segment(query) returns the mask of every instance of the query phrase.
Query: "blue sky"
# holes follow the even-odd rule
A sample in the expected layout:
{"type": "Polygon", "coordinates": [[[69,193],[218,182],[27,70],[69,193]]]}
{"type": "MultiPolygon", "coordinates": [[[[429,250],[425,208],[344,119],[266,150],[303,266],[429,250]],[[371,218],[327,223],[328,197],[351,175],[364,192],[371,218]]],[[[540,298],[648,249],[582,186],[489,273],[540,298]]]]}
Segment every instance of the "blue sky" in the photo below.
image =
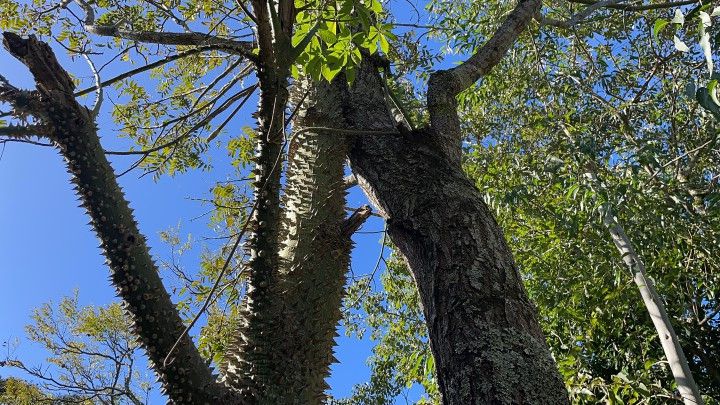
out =
{"type": "MultiPolygon", "coordinates": [[[[33,309],[51,300],[55,302],[79,289],[79,305],[104,305],[117,299],[107,279],[109,273],[103,261],[96,237],[87,223],[89,219],[78,204],[61,157],[54,148],[8,142],[2,149],[0,163],[0,319],[4,327],[0,330],[0,342],[9,342],[13,355],[32,365],[41,365],[48,353],[25,339],[24,327],[28,322],[33,309]]],[[[139,178],[140,172],[133,172],[118,179],[135,211],[140,229],[148,238],[152,254],[158,259],[168,259],[171,248],[160,240],[159,232],[180,224],[181,236],[191,234],[198,243],[196,248],[183,256],[182,263],[188,271],[197,267],[202,244],[214,249],[222,242],[202,241],[203,237],[216,236],[208,226],[206,217],[191,220],[207,212],[208,206],[189,198],[207,197],[216,180],[226,180],[228,171],[222,164],[227,161],[226,152],[217,148],[209,153],[218,170],[194,171],[171,178],[162,177],[156,182],[149,176],[139,178]]],[[[354,384],[366,381],[369,371],[365,363],[371,352],[372,343],[342,336],[337,351],[340,363],[335,366],[329,382],[336,396],[347,396],[354,384]]],[[[352,265],[355,275],[371,272],[380,251],[380,233],[356,234],[352,265]]],[[[2,62],[1,73],[18,87],[33,88],[32,81],[26,69],[2,50],[0,56],[2,62]]],[[[107,118],[100,118],[100,131],[105,149],[124,150],[128,144],[114,136],[107,118]]],[[[79,61],[71,61],[57,50],[64,66],[75,74],[87,74],[88,68],[79,61]]],[[[356,207],[366,203],[365,197],[356,189],[348,197],[348,206],[356,207]]],[[[373,216],[364,226],[363,231],[383,230],[382,220],[373,216]]],[[[112,160],[116,172],[124,170],[133,162],[127,158],[117,158],[112,160]]],[[[248,113],[236,122],[234,131],[252,123],[248,113]]],[[[0,369],[0,375],[23,375],[11,369],[0,369]]],[[[100,116],[108,117],[110,104],[106,102],[100,116]]],[[[165,402],[156,396],[152,403],[165,402]]],[[[256,104],[249,102],[250,109],[256,104]]]]}

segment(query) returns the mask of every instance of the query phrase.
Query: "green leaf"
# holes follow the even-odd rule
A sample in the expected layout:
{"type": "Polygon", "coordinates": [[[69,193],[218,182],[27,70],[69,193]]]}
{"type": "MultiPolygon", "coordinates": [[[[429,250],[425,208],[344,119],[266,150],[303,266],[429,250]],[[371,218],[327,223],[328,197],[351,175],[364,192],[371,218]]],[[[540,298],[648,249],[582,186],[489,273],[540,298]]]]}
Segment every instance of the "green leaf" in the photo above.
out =
{"type": "Polygon", "coordinates": [[[384,35],[380,34],[379,36],[380,46],[381,51],[386,54],[389,52],[389,43],[384,35]]]}
{"type": "Polygon", "coordinates": [[[669,23],[670,22],[664,19],[660,18],[655,21],[655,22],[653,26],[652,33],[656,40],[658,40],[658,35],[669,23]]]}
{"type": "Polygon", "coordinates": [[[698,89],[696,94],[696,98],[699,104],[709,112],[713,114],[720,121],[720,107],[715,102],[709,92],[708,88],[702,87],[698,89]]]}
{"type": "Polygon", "coordinates": [[[346,79],[348,83],[348,84],[352,84],[354,82],[356,75],[356,69],[355,65],[350,65],[346,67],[345,72],[346,79]]]}
{"type": "Polygon", "coordinates": [[[323,41],[327,44],[329,45],[333,44],[337,42],[337,38],[335,34],[330,30],[326,29],[318,30],[318,34],[323,41]]]}
{"type": "Polygon", "coordinates": [[[710,97],[715,104],[715,105],[720,106],[720,102],[717,97],[717,90],[716,88],[718,84],[718,79],[713,79],[715,80],[711,80],[708,84],[708,92],[710,96],[710,97]]]}

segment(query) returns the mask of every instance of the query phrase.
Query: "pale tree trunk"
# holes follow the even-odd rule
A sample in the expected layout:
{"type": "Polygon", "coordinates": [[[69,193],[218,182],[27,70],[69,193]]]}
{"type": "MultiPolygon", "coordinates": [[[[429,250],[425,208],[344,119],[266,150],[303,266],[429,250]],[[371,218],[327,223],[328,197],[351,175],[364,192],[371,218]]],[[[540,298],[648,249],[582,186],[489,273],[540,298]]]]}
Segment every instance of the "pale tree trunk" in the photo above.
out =
{"type": "Polygon", "coordinates": [[[683,402],[687,405],[693,405],[704,404],[698,387],[694,380],[689,365],[661,298],[656,289],[652,280],[647,274],[644,264],[640,257],[636,252],[622,225],[616,219],[612,209],[608,207],[603,218],[603,222],[611,236],[613,241],[623,260],[633,274],[633,280],[638,288],[645,306],[656,330],[672,374],[683,402]]]}
{"type": "MultiPolygon", "coordinates": [[[[343,180],[346,145],[343,135],[334,133],[319,133],[319,128],[335,127],[342,118],[338,96],[318,98],[316,88],[296,88],[298,115],[294,122],[294,134],[290,142],[279,257],[275,287],[269,290],[266,297],[267,303],[277,315],[279,327],[262,329],[261,338],[273,342],[279,361],[270,367],[272,385],[268,385],[258,398],[261,403],[313,404],[322,402],[328,387],[325,380],[329,375],[329,367],[335,360],[333,353],[337,326],[341,317],[341,303],[349,262],[352,234],[370,214],[369,208],[361,208],[347,219],[345,215],[345,185],[343,180]]],[[[247,354],[248,346],[241,340],[230,347],[225,368],[226,379],[234,386],[241,387],[246,370],[252,366],[247,354]]],[[[319,85],[321,89],[331,85],[324,83],[319,85]]]]}

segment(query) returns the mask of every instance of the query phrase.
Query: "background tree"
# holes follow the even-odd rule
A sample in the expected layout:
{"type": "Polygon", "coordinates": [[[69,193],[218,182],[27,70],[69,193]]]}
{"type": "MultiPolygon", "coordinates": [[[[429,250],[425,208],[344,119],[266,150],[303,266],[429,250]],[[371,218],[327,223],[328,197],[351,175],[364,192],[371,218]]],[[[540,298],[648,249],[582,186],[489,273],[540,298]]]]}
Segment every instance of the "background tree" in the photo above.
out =
{"type": "MultiPolygon", "coordinates": [[[[17,358],[8,358],[2,361],[3,365],[20,369],[33,379],[39,381],[44,392],[64,395],[66,401],[71,396],[82,399],[81,403],[118,404],[146,404],[151,384],[138,370],[136,363],[140,354],[136,339],[127,327],[128,323],[119,304],[112,304],[105,307],[78,307],[78,292],[73,296],[64,298],[55,306],[50,302],[35,310],[32,318],[34,323],[27,326],[26,330],[30,341],[37,343],[52,355],[45,361],[54,367],[29,365],[17,358]]],[[[27,403],[43,402],[38,399],[27,403]]]]}

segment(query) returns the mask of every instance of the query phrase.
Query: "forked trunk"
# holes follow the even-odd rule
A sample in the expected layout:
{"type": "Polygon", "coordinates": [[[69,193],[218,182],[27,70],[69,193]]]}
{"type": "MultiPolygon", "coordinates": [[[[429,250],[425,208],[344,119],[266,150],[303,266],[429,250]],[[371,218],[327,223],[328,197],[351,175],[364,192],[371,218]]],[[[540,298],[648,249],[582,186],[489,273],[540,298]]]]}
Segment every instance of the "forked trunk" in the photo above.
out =
{"type": "MultiPolygon", "coordinates": [[[[349,159],[363,189],[387,221],[388,234],[406,259],[418,286],[437,369],[437,376],[444,404],[563,404],[568,402],[567,393],[536,318],[536,312],[523,287],[522,280],[501,230],[483,200],[482,195],[464,173],[455,155],[446,151],[459,148],[459,134],[455,134],[458,145],[449,144],[451,137],[437,135],[433,128],[420,131],[400,131],[394,136],[370,134],[356,136],[350,147],[349,159]]],[[[359,130],[392,131],[395,126],[383,94],[381,80],[376,68],[368,63],[361,70],[346,99],[345,110],[346,120],[359,130]]]]}

